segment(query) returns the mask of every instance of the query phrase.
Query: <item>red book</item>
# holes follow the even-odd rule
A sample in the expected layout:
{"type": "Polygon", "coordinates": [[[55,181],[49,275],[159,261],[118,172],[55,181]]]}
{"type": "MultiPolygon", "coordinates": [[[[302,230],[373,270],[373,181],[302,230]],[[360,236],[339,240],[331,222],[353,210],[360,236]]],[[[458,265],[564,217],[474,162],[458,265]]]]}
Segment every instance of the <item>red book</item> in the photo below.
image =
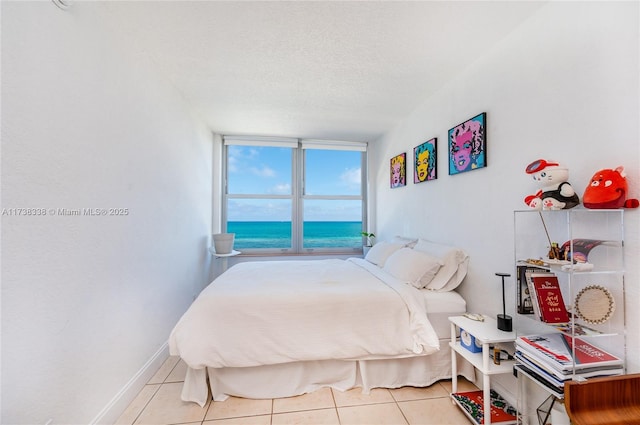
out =
{"type": "Polygon", "coordinates": [[[545,322],[550,323],[562,323],[569,322],[569,317],[564,302],[557,277],[552,274],[532,274],[531,277],[538,302],[539,303],[541,319],[545,322]]]}
{"type": "MultiPolygon", "coordinates": [[[[461,392],[452,394],[453,398],[475,424],[484,424],[484,411],[483,390],[468,392],[461,392]]],[[[494,389],[490,390],[491,406],[491,423],[504,425],[511,424],[515,424],[517,420],[516,413],[516,409],[507,403],[494,389]]]]}

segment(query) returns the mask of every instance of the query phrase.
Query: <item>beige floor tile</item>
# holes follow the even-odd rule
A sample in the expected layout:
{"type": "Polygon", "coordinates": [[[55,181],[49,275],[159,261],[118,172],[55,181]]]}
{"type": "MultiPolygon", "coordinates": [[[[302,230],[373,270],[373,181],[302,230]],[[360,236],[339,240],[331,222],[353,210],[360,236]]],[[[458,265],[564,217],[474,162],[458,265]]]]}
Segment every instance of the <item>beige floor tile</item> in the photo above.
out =
{"type": "Polygon", "coordinates": [[[443,387],[437,383],[436,383],[428,387],[418,388],[420,387],[405,387],[394,389],[390,389],[391,394],[396,401],[404,401],[425,399],[443,397],[448,397],[449,393],[443,387]]]}
{"type": "Polygon", "coordinates": [[[170,373],[165,380],[165,382],[184,382],[187,369],[187,365],[184,361],[180,360],[170,373]]]}
{"type": "Polygon", "coordinates": [[[338,413],[341,425],[395,425],[408,424],[396,402],[391,403],[373,404],[369,405],[342,407],[338,407],[338,413]]]}
{"type": "Polygon", "coordinates": [[[204,421],[203,425],[271,425],[271,415],[260,415],[258,416],[248,416],[244,417],[232,418],[221,419],[210,421],[204,421]]]}
{"type": "Polygon", "coordinates": [[[272,410],[272,399],[259,400],[230,397],[226,400],[221,402],[212,402],[210,407],[206,415],[205,420],[232,418],[246,416],[253,416],[271,414],[272,410]]]}
{"type": "Polygon", "coordinates": [[[273,414],[271,425],[339,425],[340,423],[335,407],[329,409],[307,410],[303,411],[273,414]]]}
{"type": "MultiPolygon", "coordinates": [[[[470,391],[474,391],[479,389],[475,384],[460,376],[457,381],[457,391],[459,392],[470,391]]],[[[438,383],[443,386],[448,395],[449,393],[450,395],[452,386],[451,380],[443,380],[438,383]]]]}
{"type": "Polygon", "coordinates": [[[151,385],[145,385],[136,397],[118,419],[115,423],[115,425],[132,425],[148,403],[152,398],[160,387],[160,384],[153,384],[151,385]]]}
{"type": "Polygon", "coordinates": [[[150,380],[149,379],[148,384],[159,384],[164,383],[165,379],[167,378],[178,362],[179,362],[180,358],[176,356],[170,356],[163,364],[150,380]]]}
{"type": "Polygon", "coordinates": [[[335,405],[332,393],[330,388],[323,388],[313,392],[294,397],[273,399],[273,413],[278,413],[327,408],[334,408],[335,405]]]}
{"type": "Polygon", "coordinates": [[[135,424],[155,425],[178,424],[193,422],[198,422],[203,420],[207,411],[208,404],[204,407],[200,407],[198,404],[190,402],[183,402],[181,399],[182,383],[163,383],[137,419],[135,424]]]}
{"type": "Polygon", "coordinates": [[[345,406],[352,406],[369,404],[393,402],[394,400],[388,389],[376,388],[371,390],[370,394],[363,394],[361,388],[355,388],[344,392],[337,390],[332,390],[333,392],[336,406],[340,407],[345,406]]]}
{"type": "Polygon", "coordinates": [[[399,402],[399,406],[410,425],[457,425],[470,423],[466,416],[459,407],[452,402],[451,397],[399,402]]]}

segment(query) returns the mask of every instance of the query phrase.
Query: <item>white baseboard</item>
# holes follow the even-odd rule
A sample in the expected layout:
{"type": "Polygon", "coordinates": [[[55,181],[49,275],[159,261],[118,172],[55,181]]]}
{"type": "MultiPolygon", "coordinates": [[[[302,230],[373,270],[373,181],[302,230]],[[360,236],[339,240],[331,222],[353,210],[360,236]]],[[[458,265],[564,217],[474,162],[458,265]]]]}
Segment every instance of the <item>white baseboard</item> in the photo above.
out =
{"type": "Polygon", "coordinates": [[[113,424],[117,420],[146,384],[154,375],[166,360],[169,356],[168,342],[165,342],[160,348],[126,384],[90,423],[90,425],[99,424],[113,424]]]}

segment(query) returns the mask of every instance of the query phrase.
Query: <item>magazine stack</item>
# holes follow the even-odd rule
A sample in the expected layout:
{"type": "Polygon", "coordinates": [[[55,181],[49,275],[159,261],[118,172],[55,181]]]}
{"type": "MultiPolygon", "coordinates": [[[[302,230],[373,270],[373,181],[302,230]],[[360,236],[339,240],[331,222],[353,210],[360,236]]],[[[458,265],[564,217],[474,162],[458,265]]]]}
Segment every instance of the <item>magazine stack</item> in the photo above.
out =
{"type": "Polygon", "coordinates": [[[535,335],[521,336],[516,339],[516,368],[535,380],[557,397],[562,398],[564,394],[564,382],[570,380],[580,380],[600,376],[620,375],[624,373],[624,364],[623,360],[580,338],[574,338],[561,332],[535,335]],[[575,359],[572,353],[575,353],[575,359]]]}

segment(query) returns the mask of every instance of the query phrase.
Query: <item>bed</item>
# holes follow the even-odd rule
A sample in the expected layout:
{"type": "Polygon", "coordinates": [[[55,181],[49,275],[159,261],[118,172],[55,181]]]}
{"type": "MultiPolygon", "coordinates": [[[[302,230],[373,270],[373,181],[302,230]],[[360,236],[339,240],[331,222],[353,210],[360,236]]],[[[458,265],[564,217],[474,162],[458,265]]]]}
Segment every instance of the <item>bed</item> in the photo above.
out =
{"type": "MultiPolygon", "coordinates": [[[[468,256],[460,249],[423,240],[396,239],[376,244],[364,258],[290,261],[258,261],[237,264],[215,279],[200,295],[175,326],[169,338],[170,353],[180,357],[188,365],[181,399],[204,405],[211,396],[217,402],[232,396],[258,399],[288,397],[310,392],[325,386],[344,391],[359,386],[365,393],[376,387],[426,386],[451,376],[448,317],[466,312],[466,302],[455,290],[466,274],[468,256]]],[[[460,374],[473,381],[473,368],[461,369],[460,374]]]]}

